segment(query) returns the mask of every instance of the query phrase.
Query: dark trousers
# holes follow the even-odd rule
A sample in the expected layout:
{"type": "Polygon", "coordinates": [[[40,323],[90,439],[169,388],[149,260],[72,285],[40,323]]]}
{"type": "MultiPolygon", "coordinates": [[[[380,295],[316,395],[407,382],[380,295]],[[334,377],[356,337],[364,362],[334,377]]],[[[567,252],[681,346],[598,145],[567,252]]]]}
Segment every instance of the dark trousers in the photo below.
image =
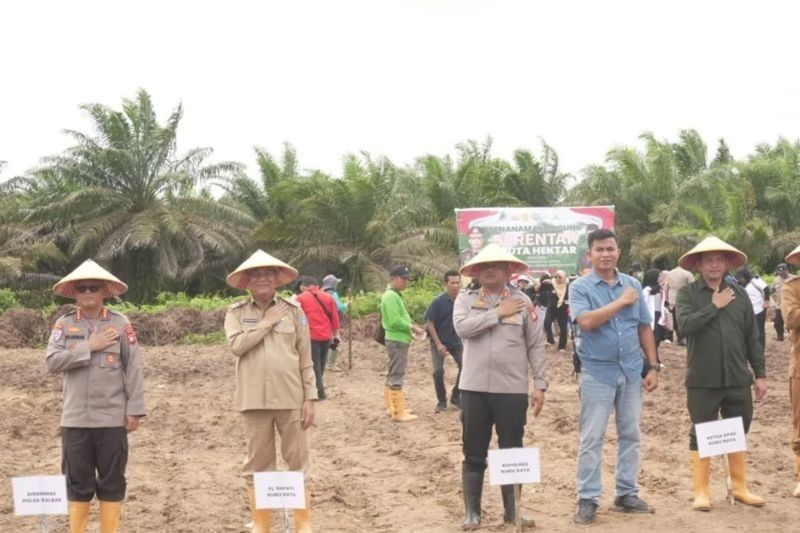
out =
{"type": "Polygon", "coordinates": [[[99,500],[115,502],[124,500],[126,488],[125,472],[128,455],[127,431],[124,427],[102,428],[74,428],[64,427],[62,433],[62,471],[66,478],[68,501],[91,501],[95,494],[99,500]]]}
{"type": "MultiPolygon", "coordinates": [[[[438,403],[444,403],[448,400],[444,380],[444,359],[439,353],[435,345],[431,342],[431,358],[433,370],[433,378],[438,403]]],[[[462,367],[462,359],[463,345],[447,347],[448,353],[452,356],[458,367],[458,375],[452,389],[451,396],[452,402],[456,404],[459,402],[460,393],[458,386],[460,379],[462,367]]]]}
{"type": "Polygon", "coordinates": [[[765,309],[760,313],[755,315],[759,333],[760,337],[760,341],[763,347],[767,346],[766,345],[765,326],[767,313],[765,309]]]}
{"type": "Polygon", "coordinates": [[[568,311],[566,305],[559,308],[548,307],[545,316],[544,326],[547,338],[547,342],[551,344],[555,344],[554,336],[552,330],[552,325],[555,320],[559,327],[559,336],[558,349],[566,349],[569,323],[568,311]]]}
{"type": "Polygon", "coordinates": [[[463,468],[468,471],[483,472],[487,465],[488,448],[491,438],[493,424],[497,435],[499,448],[522,447],[524,428],[526,421],[528,401],[528,394],[511,394],[478,392],[461,390],[462,445],[464,457],[463,468]]]}
{"type": "Polygon", "coordinates": [[[686,337],[682,335],[679,329],[676,311],[677,307],[675,305],[670,311],[673,320],[672,321],[673,329],[676,335],[676,340],[680,343],[684,342],[686,337]]]}
{"type": "Polygon", "coordinates": [[[733,418],[741,416],[743,420],[744,432],[748,433],[753,413],[753,406],[750,386],[743,386],[739,387],[717,388],[703,388],[687,387],[687,405],[692,423],[690,434],[690,450],[694,451],[698,449],[694,424],[718,420],[720,413],[723,418],[733,418]]]}
{"type": "Polygon", "coordinates": [[[773,325],[776,332],[777,338],[780,342],[784,340],[784,333],[785,327],[783,318],[782,313],[780,309],[775,309],[775,314],[774,321],[773,325]]]}
{"type": "Polygon", "coordinates": [[[312,340],[311,343],[313,367],[315,374],[316,384],[319,400],[324,400],[326,396],[324,388],[323,377],[324,371],[326,367],[328,351],[329,351],[330,340],[320,341],[312,340]]]}

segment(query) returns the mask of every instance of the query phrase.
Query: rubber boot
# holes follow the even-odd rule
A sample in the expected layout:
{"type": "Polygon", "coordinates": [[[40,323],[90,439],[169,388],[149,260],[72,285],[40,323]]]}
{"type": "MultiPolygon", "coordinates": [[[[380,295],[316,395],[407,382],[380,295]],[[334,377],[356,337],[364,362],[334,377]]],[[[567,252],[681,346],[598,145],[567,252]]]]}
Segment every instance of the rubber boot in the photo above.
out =
{"type": "Polygon", "coordinates": [[[402,389],[390,389],[390,400],[392,411],[392,420],[396,422],[403,422],[412,421],[418,419],[418,416],[411,414],[405,410],[405,404],[402,389]]]}
{"type": "Polygon", "coordinates": [[[764,499],[751,493],[747,488],[746,473],[746,465],[745,452],[728,453],[729,466],[733,489],[733,493],[735,500],[745,504],[757,507],[763,506],[766,503],[764,499]]]}
{"type": "Polygon", "coordinates": [[[699,451],[691,451],[691,458],[693,473],[694,499],[692,506],[692,510],[707,511],[711,511],[711,505],[709,492],[710,470],[710,458],[699,458],[699,451]]]}
{"type": "Polygon", "coordinates": [[[310,489],[307,485],[305,488],[305,509],[294,509],[294,515],[295,529],[296,533],[312,533],[310,512],[311,506],[311,493],[310,489]]]}
{"type": "Polygon", "coordinates": [[[462,466],[462,477],[463,493],[465,512],[465,519],[461,529],[466,530],[474,530],[480,528],[481,516],[481,501],[484,476],[484,471],[477,472],[468,470],[462,466]]]}
{"type": "Polygon", "coordinates": [[[388,385],[384,385],[384,402],[387,416],[391,416],[392,411],[391,410],[391,400],[390,389],[388,385]]]}
{"type": "Polygon", "coordinates": [[[249,505],[253,519],[253,523],[251,533],[269,533],[270,531],[272,519],[272,511],[269,509],[256,509],[255,496],[254,487],[248,485],[247,490],[249,505]]]}
{"type": "MultiPolygon", "coordinates": [[[[502,485],[501,489],[504,511],[503,521],[507,524],[516,524],[516,511],[514,497],[514,485],[502,485]]],[[[535,528],[535,520],[524,517],[521,517],[521,524],[522,528],[535,528]]]]}
{"type": "Polygon", "coordinates": [[[69,501],[69,517],[70,533],[85,533],[88,524],[91,502],[73,501],[69,501]]]}
{"type": "Polygon", "coordinates": [[[800,497],[800,455],[795,455],[796,467],[796,478],[798,482],[793,492],[793,497],[800,497]]]}
{"type": "Polygon", "coordinates": [[[105,501],[99,500],[100,511],[101,533],[118,533],[121,513],[122,502],[117,502],[105,501]]]}

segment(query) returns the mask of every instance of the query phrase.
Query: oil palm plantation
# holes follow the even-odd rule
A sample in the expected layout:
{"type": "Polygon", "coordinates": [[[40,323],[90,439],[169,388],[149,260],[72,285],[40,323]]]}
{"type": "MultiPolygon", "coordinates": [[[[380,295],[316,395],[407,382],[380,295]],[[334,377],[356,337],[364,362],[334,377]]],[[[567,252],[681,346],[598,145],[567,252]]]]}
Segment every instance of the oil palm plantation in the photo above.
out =
{"type": "Polygon", "coordinates": [[[181,155],[176,154],[177,131],[183,114],[180,104],[162,125],[158,122],[149,93],[141,89],[133,99],[124,99],[120,111],[98,104],[83,105],[96,130],[94,134],[67,131],[76,144],[59,155],[48,159],[45,165],[26,179],[22,190],[37,193],[27,195],[28,202],[24,210],[25,220],[39,234],[46,234],[75,264],[90,256],[109,265],[131,285],[130,297],[138,301],[147,300],[163,287],[164,280],[187,283],[209,273],[223,274],[226,263],[240,258],[248,243],[248,229],[254,226],[253,218],[243,209],[218,202],[202,186],[212,180],[224,178],[239,170],[239,165],[231,163],[206,164],[211,148],[195,148],[181,155]]]}

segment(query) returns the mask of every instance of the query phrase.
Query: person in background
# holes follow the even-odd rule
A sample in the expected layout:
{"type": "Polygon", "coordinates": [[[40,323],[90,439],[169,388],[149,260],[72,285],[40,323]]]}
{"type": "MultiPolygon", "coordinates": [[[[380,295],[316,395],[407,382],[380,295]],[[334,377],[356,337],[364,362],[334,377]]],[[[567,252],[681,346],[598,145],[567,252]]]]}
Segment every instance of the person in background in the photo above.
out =
{"type": "MultiPolygon", "coordinates": [[[[553,320],[551,308],[551,302],[556,299],[555,292],[551,275],[547,273],[542,273],[539,280],[540,285],[536,294],[537,298],[534,302],[536,306],[544,310],[544,322],[543,322],[547,345],[552,345],[555,343],[552,329],[553,320]]],[[[556,302],[552,302],[554,307],[556,302]]]]}
{"type": "Polygon", "coordinates": [[[635,262],[634,264],[633,262],[629,275],[635,278],[641,282],[642,280],[643,274],[643,270],[641,264],[637,262],[635,262]]]}
{"type": "Polygon", "coordinates": [[[568,285],[565,272],[559,269],[553,276],[552,281],[553,291],[549,298],[544,327],[547,337],[547,343],[551,345],[555,344],[554,336],[552,330],[552,325],[555,321],[558,325],[559,335],[558,348],[560,352],[565,352],[569,333],[569,316],[568,293],[568,285]]]}
{"type": "Polygon", "coordinates": [[[276,429],[280,438],[281,454],[290,471],[303,471],[305,479],[305,508],[294,510],[295,532],[311,533],[311,491],[308,483],[310,465],[306,431],[314,423],[317,394],[311,351],[311,342],[308,322],[299,304],[278,294],[277,288],[296,280],[298,273],[296,269],[261,250],[257,251],[226,278],[228,286],[250,292],[249,298],[230,305],[225,316],[224,328],[229,347],[236,360],[236,383],[234,409],[241,412],[246,440],[246,453],[242,470],[253,520],[252,533],[268,533],[273,519],[270,509],[256,509],[253,473],[276,470],[276,429]]]}
{"type": "Polygon", "coordinates": [[[407,287],[411,274],[407,266],[397,265],[390,270],[390,282],[381,299],[381,324],[385,331],[385,345],[388,357],[388,368],[384,390],[384,402],[394,422],[406,422],[415,420],[419,417],[412,414],[405,407],[405,401],[402,389],[406,370],[409,349],[413,334],[424,336],[425,330],[413,323],[402,296],[402,292],[407,287]]]}
{"type": "Polygon", "coordinates": [[[673,328],[675,332],[678,345],[682,346],[686,346],[685,337],[679,329],[676,317],[676,306],[678,293],[681,289],[694,281],[694,275],[690,272],[678,265],[666,274],[666,307],[671,312],[673,328]]]}
{"type": "Polygon", "coordinates": [[[766,347],[765,327],[768,303],[769,301],[769,289],[766,283],[758,277],[752,275],[747,268],[742,268],[736,271],[735,278],[737,283],[744,288],[752,305],[758,326],[759,338],[762,346],[766,347]]]}
{"type": "Polygon", "coordinates": [[[535,301],[536,295],[536,290],[534,285],[530,277],[524,273],[518,275],[515,280],[512,278],[517,287],[531,299],[531,301],[535,301]]]}
{"type": "Polygon", "coordinates": [[[50,373],[63,373],[63,404],[61,421],[62,453],[62,470],[66,479],[70,533],[85,533],[88,524],[91,501],[96,496],[99,502],[101,533],[116,533],[119,527],[122,503],[126,493],[126,467],[128,456],[128,433],[136,430],[145,414],[143,372],[136,335],[127,317],[104,306],[104,298],[116,297],[127,291],[127,285],[90,259],[52,286],[55,295],[76,300],[77,309],[60,317],[55,323],[47,347],[45,362],[50,373]]]}
{"type": "Polygon", "coordinates": [[[644,299],[650,312],[651,322],[657,349],[666,338],[667,338],[665,324],[664,292],[660,284],[661,272],[657,269],[651,269],[645,272],[642,282],[644,299]]]}
{"type": "MultiPolygon", "coordinates": [[[[340,325],[343,321],[344,317],[347,312],[347,303],[342,301],[338,293],[337,288],[342,279],[336,278],[332,273],[323,278],[322,283],[322,290],[333,298],[336,303],[340,325]]],[[[340,344],[340,337],[335,337],[330,346],[327,362],[327,369],[334,370],[338,356],[338,348],[340,344]]]]}
{"type": "Polygon", "coordinates": [[[311,338],[312,357],[316,381],[318,400],[321,401],[327,398],[325,390],[323,377],[327,364],[327,356],[331,343],[335,341],[337,345],[340,341],[339,331],[340,327],[338,310],[335,300],[327,293],[320,291],[316,278],[309,276],[301,276],[300,281],[300,293],[296,299],[305,314],[309,327],[311,338]]]}
{"type": "Polygon", "coordinates": [[[433,299],[425,314],[426,326],[429,335],[434,386],[437,399],[436,412],[443,412],[447,410],[447,392],[444,380],[444,361],[447,356],[451,356],[458,366],[458,376],[452,389],[450,401],[454,407],[459,408],[460,394],[458,383],[461,375],[463,346],[461,339],[456,332],[453,323],[453,308],[454,302],[459,293],[461,280],[460,274],[454,270],[445,272],[443,280],[445,290],[433,299]]]}
{"type": "Polygon", "coordinates": [[[789,272],[787,263],[780,263],[776,269],[776,276],[772,292],[774,300],[775,306],[774,328],[776,333],[777,340],[783,343],[785,328],[782,309],[782,288],[786,283],[795,277],[789,272]]]}

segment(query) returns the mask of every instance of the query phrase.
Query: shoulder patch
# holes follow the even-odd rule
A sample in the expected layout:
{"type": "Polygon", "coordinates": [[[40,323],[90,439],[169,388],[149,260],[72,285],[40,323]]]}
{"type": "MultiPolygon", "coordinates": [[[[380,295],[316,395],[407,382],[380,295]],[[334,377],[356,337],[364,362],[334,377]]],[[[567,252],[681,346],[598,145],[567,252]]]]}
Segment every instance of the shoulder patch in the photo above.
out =
{"type": "Polygon", "coordinates": [[[247,300],[243,300],[236,302],[228,306],[228,309],[235,309],[241,307],[247,303],[247,300]]]}
{"type": "Polygon", "coordinates": [[[279,296],[279,299],[292,306],[298,308],[300,308],[300,302],[290,298],[286,298],[282,296],[279,296]]]}
{"type": "Polygon", "coordinates": [[[58,342],[61,338],[65,329],[61,323],[56,323],[52,330],[50,338],[50,342],[58,342]]]}

